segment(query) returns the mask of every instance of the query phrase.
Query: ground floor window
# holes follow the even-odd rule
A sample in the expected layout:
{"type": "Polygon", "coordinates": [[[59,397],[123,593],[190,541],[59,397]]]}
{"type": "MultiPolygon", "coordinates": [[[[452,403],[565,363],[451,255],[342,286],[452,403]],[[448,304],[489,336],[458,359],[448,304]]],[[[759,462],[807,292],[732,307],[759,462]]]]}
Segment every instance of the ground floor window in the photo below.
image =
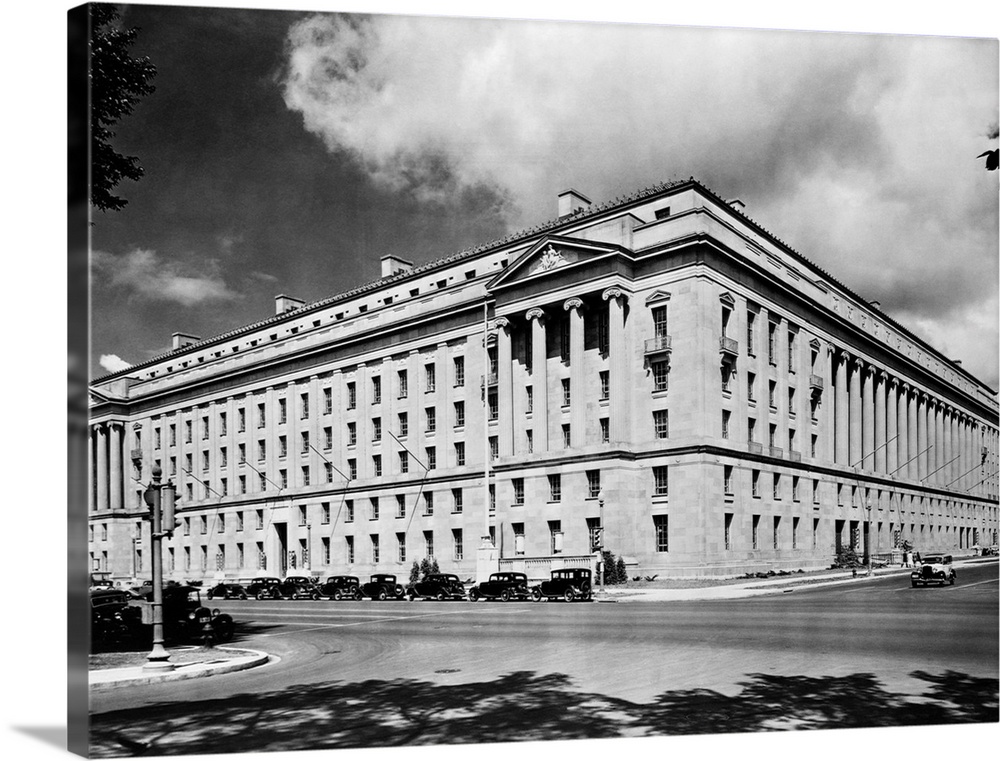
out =
{"type": "Polygon", "coordinates": [[[514,547],[515,555],[525,555],[525,542],[524,523],[511,523],[514,536],[514,547]]]}
{"type": "Polygon", "coordinates": [[[668,519],[668,515],[653,515],[656,550],[658,552],[665,552],[669,551],[669,542],[668,519]]]}
{"type": "Polygon", "coordinates": [[[463,560],[464,554],[463,529],[452,529],[453,541],[453,558],[455,561],[459,561],[463,560]]]}
{"type": "Polygon", "coordinates": [[[759,549],[759,529],[760,515],[752,515],[752,547],[755,551],[759,549]]]}
{"type": "Polygon", "coordinates": [[[732,550],[732,532],[733,513],[726,513],[724,516],[724,545],[726,550],[732,550]]]}

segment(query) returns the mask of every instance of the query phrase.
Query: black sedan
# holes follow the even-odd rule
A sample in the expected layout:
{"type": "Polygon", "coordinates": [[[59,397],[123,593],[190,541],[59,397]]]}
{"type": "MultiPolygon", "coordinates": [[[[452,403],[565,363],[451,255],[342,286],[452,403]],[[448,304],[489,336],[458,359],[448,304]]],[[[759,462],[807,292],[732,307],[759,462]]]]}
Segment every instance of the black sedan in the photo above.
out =
{"type": "Polygon", "coordinates": [[[551,571],[551,578],[534,587],[531,591],[533,601],[549,600],[559,598],[569,602],[576,600],[586,601],[592,598],[591,570],[586,568],[564,568],[551,571]]]}
{"type": "Polygon", "coordinates": [[[481,598],[492,599],[499,599],[506,602],[512,599],[528,599],[529,593],[526,574],[515,572],[492,573],[487,581],[472,587],[468,593],[469,600],[475,602],[481,598]]]}
{"type": "Polygon", "coordinates": [[[272,596],[276,599],[304,599],[319,600],[321,597],[321,593],[313,578],[302,576],[288,576],[280,583],[272,588],[272,596]]]}
{"type": "Polygon", "coordinates": [[[355,576],[332,576],[327,578],[325,582],[319,586],[319,590],[322,596],[335,600],[350,599],[357,600],[362,598],[359,578],[355,576]]]}
{"type": "Polygon", "coordinates": [[[373,574],[370,581],[361,588],[362,595],[373,600],[379,600],[394,599],[401,600],[404,596],[404,588],[396,582],[396,576],[389,574],[373,574]]]}
{"type": "Polygon", "coordinates": [[[216,598],[227,599],[237,599],[244,600],[248,599],[248,590],[242,585],[237,583],[227,582],[223,582],[209,588],[206,592],[206,599],[211,600],[216,598]]]}
{"type": "Polygon", "coordinates": [[[463,583],[455,574],[430,574],[421,581],[411,584],[406,591],[407,598],[412,601],[418,598],[423,599],[434,599],[440,601],[448,599],[463,599],[467,594],[463,583]]]}

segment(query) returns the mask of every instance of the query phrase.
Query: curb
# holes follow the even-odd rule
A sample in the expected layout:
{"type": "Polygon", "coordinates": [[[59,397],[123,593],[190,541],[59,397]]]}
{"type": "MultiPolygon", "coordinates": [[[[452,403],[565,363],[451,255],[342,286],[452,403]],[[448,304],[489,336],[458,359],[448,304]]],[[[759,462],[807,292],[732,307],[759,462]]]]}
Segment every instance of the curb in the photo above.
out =
{"type": "Polygon", "coordinates": [[[144,673],[141,666],[116,669],[104,669],[89,672],[89,685],[91,690],[110,689],[125,683],[132,685],[184,680],[240,671],[263,665],[277,659],[261,651],[221,647],[215,649],[244,654],[221,662],[206,662],[177,666],[175,670],[163,673],[144,673]]]}

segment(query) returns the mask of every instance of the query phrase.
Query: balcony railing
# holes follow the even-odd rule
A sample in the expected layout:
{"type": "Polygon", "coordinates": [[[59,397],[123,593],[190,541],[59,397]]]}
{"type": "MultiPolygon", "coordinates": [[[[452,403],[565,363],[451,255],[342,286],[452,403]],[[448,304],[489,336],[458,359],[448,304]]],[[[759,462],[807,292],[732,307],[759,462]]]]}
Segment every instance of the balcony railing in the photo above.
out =
{"type": "Polygon", "coordinates": [[[759,443],[751,442],[747,444],[749,452],[757,454],[763,454],[763,445],[759,443]]]}
{"type": "Polygon", "coordinates": [[[739,343],[736,339],[725,336],[720,337],[720,352],[725,355],[729,355],[733,357],[737,356],[739,352],[739,343]]]}
{"type": "Polygon", "coordinates": [[[487,385],[498,385],[499,380],[498,377],[498,372],[494,370],[489,372],[487,376],[487,385]]]}
{"type": "Polygon", "coordinates": [[[778,447],[769,447],[769,453],[771,457],[779,458],[783,457],[784,452],[782,448],[778,447]]]}
{"type": "Polygon", "coordinates": [[[796,462],[801,462],[802,456],[800,452],[793,450],[789,450],[788,455],[789,460],[796,462]]]}
{"type": "Polygon", "coordinates": [[[659,335],[645,340],[645,354],[650,354],[671,352],[671,335],[659,335]]]}
{"type": "Polygon", "coordinates": [[[823,391],[823,379],[821,376],[814,374],[810,374],[809,379],[809,388],[818,391],[823,391]]]}
{"type": "Polygon", "coordinates": [[[134,461],[142,459],[142,448],[130,449],[130,459],[134,461]]]}

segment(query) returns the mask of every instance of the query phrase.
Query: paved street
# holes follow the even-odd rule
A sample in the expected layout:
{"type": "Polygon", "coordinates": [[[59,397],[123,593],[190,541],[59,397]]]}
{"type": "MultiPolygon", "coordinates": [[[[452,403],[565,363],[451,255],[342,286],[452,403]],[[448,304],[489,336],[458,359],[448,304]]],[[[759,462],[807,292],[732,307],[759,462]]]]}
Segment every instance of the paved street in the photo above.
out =
{"type": "Polygon", "coordinates": [[[121,688],[93,694],[94,755],[229,751],[608,736],[997,720],[998,566],[993,562],[961,566],[955,587],[911,589],[905,576],[897,575],[764,597],[718,602],[587,604],[544,603],[231,601],[217,604],[242,623],[235,644],[274,653],[281,661],[250,671],[191,681],[121,688]]]}

